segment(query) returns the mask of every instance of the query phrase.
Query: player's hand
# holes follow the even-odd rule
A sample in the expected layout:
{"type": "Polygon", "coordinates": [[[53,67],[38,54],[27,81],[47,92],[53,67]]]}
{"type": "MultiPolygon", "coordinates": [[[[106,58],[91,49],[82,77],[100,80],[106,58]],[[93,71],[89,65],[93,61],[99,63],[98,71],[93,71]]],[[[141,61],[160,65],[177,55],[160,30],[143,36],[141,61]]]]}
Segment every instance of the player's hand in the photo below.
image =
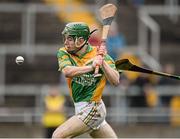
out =
{"type": "Polygon", "coordinates": [[[101,66],[103,61],[103,57],[101,55],[97,55],[94,59],[92,65],[92,66],[94,69],[97,65],[101,66]]]}
{"type": "Polygon", "coordinates": [[[103,55],[107,54],[107,51],[105,43],[101,43],[101,45],[98,50],[98,55],[105,56],[103,55]]]}

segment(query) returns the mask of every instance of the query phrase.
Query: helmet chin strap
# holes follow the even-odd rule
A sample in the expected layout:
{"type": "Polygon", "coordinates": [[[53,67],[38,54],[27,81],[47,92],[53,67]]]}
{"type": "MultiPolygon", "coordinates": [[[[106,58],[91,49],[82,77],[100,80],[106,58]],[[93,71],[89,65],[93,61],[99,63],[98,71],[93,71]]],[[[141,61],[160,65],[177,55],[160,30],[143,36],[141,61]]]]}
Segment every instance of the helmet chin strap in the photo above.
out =
{"type": "Polygon", "coordinates": [[[75,50],[71,51],[69,51],[67,52],[73,55],[77,55],[75,54],[82,49],[84,45],[80,47],[75,50]]]}

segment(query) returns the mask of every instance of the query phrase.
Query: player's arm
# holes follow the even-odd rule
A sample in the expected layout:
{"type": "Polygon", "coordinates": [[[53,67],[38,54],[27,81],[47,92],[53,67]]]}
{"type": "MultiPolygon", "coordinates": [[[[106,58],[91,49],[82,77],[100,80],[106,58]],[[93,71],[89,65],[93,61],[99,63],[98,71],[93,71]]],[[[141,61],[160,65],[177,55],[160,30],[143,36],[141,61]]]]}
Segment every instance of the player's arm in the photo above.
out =
{"type": "Polygon", "coordinates": [[[100,65],[107,79],[111,84],[116,86],[117,85],[119,84],[119,76],[120,76],[118,71],[116,70],[114,61],[107,53],[106,47],[103,43],[98,51],[98,54],[102,56],[97,56],[95,60],[94,59],[93,64],[98,65],[100,65]]]}
{"type": "Polygon", "coordinates": [[[109,57],[111,56],[107,56],[103,58],[103,57],[99,55],[94,58],[92,66],[95,68],[96,65],[100,65],[100,66],[104,73],[107,79],[111,84],[116,86],[117,85],[119,84],[119,74],[117,70],[116,71],[114,61],[109,57]]]}
{"type": "Polygon", "coordinates": [[[104,60],[103,59],[102,64],[101,66],[104,73],[108,81],[113,85],[117,86],[119,83],[119,78],[120,76],[118,71],[113,68],[104,60]]]}
{"type": "Polygon", "coordinates": [[[87,66],[78,67],[74,66],[67,66],[64,68],[63,68],[62,72],[64,73],[66,77],[71,78],[75,76],[79,76],[79,75],[93,71],[94,69],[92,65],[89,65],[87,66]]]}
{"type": "Polygon", "coordinates": [[[59,50],[57,54],[58,61],[59,65],[59,71],[62,71],[66,77],[71,78],[75,76],[79,76],[79,75],[93,71],[95,69],[91,66],[93,65],[79,67],[75,66],[73,66],[70,59],[68,55],[65,51],[59,50]]]}

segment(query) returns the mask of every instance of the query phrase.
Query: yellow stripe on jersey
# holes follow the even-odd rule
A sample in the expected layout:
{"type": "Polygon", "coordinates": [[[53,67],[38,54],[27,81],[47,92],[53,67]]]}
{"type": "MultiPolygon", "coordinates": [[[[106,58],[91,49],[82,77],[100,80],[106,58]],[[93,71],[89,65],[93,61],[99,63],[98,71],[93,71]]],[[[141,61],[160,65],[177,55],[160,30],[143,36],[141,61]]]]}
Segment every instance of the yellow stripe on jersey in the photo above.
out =
{"type": "Polygon", "coordinates": [[[72,78],[66,78],[69,89],[70,95],[72,98],[72,87],[71,86],[72,78]]]}
{"type": "Polygon", "coordinates": [[[96,90],[95,90],[93,95],[92,100],[93,101],[99,102],[101,99],[102,94],[104,87],[106,83],[106,80],[104,75],[101,80],[97,86],[96,90]]]}

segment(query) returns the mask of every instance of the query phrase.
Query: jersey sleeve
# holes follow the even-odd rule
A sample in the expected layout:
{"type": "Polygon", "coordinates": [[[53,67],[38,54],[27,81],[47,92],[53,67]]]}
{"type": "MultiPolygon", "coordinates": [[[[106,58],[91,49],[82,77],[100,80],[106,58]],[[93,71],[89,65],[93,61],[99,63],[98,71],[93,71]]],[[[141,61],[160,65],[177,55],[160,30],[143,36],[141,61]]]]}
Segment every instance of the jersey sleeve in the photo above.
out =
{"type": "Polygon", "coordinates": [[[69,58],[69,55],[65,52],[62,50],[58,50],[57,55],[59,67],[58,71],[62,71],[64,67],[65,68],[67,66],[71,66],[72,64],[69,58]]]}
{"type": "Polygon", "coordinates": [[[111,67],[114,69],[116,69],[115,62],[107,53],[104,57],[104,59],[110,66],[111,67]]]}

